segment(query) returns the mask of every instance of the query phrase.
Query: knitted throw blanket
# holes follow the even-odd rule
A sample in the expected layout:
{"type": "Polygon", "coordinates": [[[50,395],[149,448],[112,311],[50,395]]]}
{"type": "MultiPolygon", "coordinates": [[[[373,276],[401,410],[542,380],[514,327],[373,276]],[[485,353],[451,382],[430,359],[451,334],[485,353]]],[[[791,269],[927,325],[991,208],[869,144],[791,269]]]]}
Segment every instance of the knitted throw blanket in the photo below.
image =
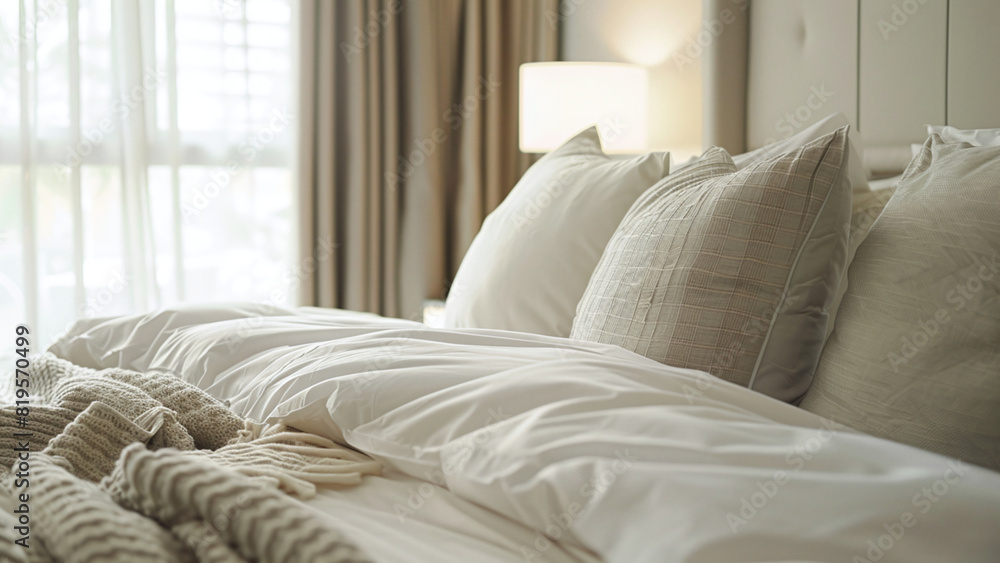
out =
{"type": "Polygon", "coordinates": [[[349,486],[359,484],[364,474],[377,474],[381,466],[371,458],[318,436],[275,425],[267,426],[240,418],[210,395],[170,374],[142,374],[121,369],[91,370],[45,354],[32,361],[31,383],[32,399],[27,428],[18,425],[15,406],[0,407],[0,494],[10,506],[20,493],[29,493],[31,521],[29,549],[12,543],[9,529],[0,534],[0,561],[58,561],[343,562],[368,561],[362,552],[288,496],[313,497],[317,486],[349,486]],[[15,487],[17,433],[30,432],[30,486],[15,487]]]}

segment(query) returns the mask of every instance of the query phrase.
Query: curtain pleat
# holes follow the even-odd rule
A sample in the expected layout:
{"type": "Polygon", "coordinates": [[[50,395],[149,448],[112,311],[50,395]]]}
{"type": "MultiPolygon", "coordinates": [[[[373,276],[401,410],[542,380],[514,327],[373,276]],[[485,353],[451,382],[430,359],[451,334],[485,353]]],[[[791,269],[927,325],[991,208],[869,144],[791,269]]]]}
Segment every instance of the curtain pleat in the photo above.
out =
{"type": "MultiPolygon", "coordinates": [[[[25,320],[30,328],[38,327],[39,295],[38,289],[39,271],[37,256],[38,249],[36,224],[37,220],[37,208],[36,201],[38,168],[35,164],[37,115],[36,95],[37,91],[37,41],[24,41],[19,51],[20,125],[21,175],[21,213],[25,223],[22,234],[23,278],[24,276],[23,292],[25,320]]],[[[19,18],[18,37],[27,37],[28,20],[25,0],[19,0],[19,18]]]]}
{"type": "MultiPolygon", "coordinates": [[[[384,45],[386,63],[382,69],[382,90],[387,93],[380,108],[381,128],[381,150],[382,160],[392,161],[393,155],[399,154],[401,145],[399,130],[396,125],[400,120],[400,109],[399,98],[403,95],[400,89],[400,60],[398,30],[392,29],[386,36],[384,45]]],[[[372,229],[380,234],[380,241],[376,248],[377,254],[368,258],[378,264],[379,268],[373,275],[380,275],[385,280],[396,280],[398,275],[398,256],[397,245],[393,242],[399,240],[398,218],[400,207],[391,187],[385,184],[379,163],[373,163],[372,192],[378,194],[381,215],[379,224],[373,224],[372,229]]],[[[368,310],[399,311],[400,307],[397,294],[394,290],[393,284],[384,282],[380,284],[379,303],[372,303],[368,310]]],[[[382,7],[391,3],[381,2],[382,7]]],[[[389,25],[398,26],[397,21],[389,25]]]]}
{"type": "Polygon", "coordinates": [[[302,285],[302,304],[369,311],[391,316],[418,318],[424,298],[443,298],[449,282],[486,215],[499,204],[533,159],[517,150],[517,68],[523,63],[556,59],[558,0],[400,2],[385,0],[303,1],[300,66],[301,114],[299,175],[300,251],[303,260],[316,260],[315,274],[302,285]],[[333,252],[323,252],[332,242],[333,252]]]}
{"type": "MultiPolygon", "coordinates": [[[[126,271],[131,272],[135,286],[131,292],[134,310],[146,310],[160,301],[156,275],[155,253],[153,249],[152,218],[148,187],[148,150],[147,112],[144,107],[122,120],[121,133],[122,216],[124,252],[126,271]]],[[[111,6],[113,45],[113,65],[115,69],[115,83],[119,99],[128,99],[132,92],[143,92],[144,61],[149,59],[148,46],[143,40],[143,11],[149,9],[151,5],[134,2],[113,2],[111,6]]]]}

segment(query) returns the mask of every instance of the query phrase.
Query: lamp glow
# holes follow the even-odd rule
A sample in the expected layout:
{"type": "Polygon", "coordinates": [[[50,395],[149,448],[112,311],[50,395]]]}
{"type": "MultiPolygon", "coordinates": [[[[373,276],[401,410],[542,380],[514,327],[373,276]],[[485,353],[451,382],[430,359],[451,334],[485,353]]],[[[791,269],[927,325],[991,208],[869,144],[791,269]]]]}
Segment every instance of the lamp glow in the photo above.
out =
{"type": "Polygon", "coordinates": [[[556,62],[522,64],[520,69],[519,106],[519,144],[521,152],[547,152],[556,148],[576,133],[591,125],[597,124],[606,153],[628,153],[643,152],[647,146],[648,72],[638,65],[612,63],[556,62]]]}

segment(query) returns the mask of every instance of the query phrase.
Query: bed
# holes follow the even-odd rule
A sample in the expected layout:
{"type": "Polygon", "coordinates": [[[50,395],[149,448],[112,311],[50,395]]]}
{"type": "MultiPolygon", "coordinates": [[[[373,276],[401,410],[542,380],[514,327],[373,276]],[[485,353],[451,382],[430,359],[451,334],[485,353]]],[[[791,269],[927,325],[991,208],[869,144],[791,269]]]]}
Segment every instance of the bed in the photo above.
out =
{"type": "Polygon", "coordinates": [[[146,316],[84,322],[51,349],[56,354],[93,368],[120,365],[143,373],[173,372],[228,403],[235,412],[259,420],[277,418],[293,426],[339,439],[382,460],[387,470],[354,488],[322,490],[306,503],[319,519],[352,538],[374,561],[474,561],[803,560],[836,560],[862,555],[909,510],[920,523],[885,554],[891,560],[942,560],[960,550],[966,560],[987,560],[996,547],[992,524],[1000,505],[1000,475],[931,453],[846,430],[801,409],[692,370],[674,369],[616,347],[506,331],[429,329],[418,323],[349,312],[315,309],[280,310],[253,304],[232,307],[173,309],[146,316]],[[963,538],[942,542],[939,533],[963,538]]]}
{"type": "MultiPolygon", "coordinates": [[[[350,561],[983,561],[1000,559],[1000,424],[1000,360],[995,343],[1000,331],[1000,297],[991,258],[1000,250],[1000,209],[991,193],[1000,188],[997,106],[975,97],[985,90],[1000,95],[999,72],[967,73],[965,37],[988,37],[983,21],[996,21],[997,7],[975,2],[829,3],[765,0],[754,2],[705,2],[705,23],[724,22],[705,56],[708,129],[713,148],[690,164],[673,167],[663,154],[618,161],[604,158],[595,129],[583,132],[533,167],[483,228],[456,280],[446,308],[448,329],[350,311],[243,304],[173,307],[141,315],[80,320],[47,351],[53,359],[91,370],[117,369],[184,382],[243,419],[295,429],[376,461],[379,467],[348,486],[318,487],[311,495],[285,496],[318,527],[356,547],[351,556],[315,556],[311,560],[350,561]],[[940,83],[900,105],[884,88],[911,89],[918,80],[940,83]],[[897,10],[913,20],[883,40],[878,23],[897,10]],[[786,138],[775,124],[802,106],[810,111],[786,138]],[[903,65],[914,49],[940,64],[903,65]],[[902,69],[882,81],[892,60],[902,69]],[[860,122],[867,144],[852,136],[860,122]],[[966,292],[948,293],[957,280],[966,292]],[[759,228],[765,218],[781,228],[759,228]]],[[[17,538],[17,499],[4,499],[5,547],[17,538]]],[[[997,67],[1000,43],[977,47],[982,65],[997,67]]]]}

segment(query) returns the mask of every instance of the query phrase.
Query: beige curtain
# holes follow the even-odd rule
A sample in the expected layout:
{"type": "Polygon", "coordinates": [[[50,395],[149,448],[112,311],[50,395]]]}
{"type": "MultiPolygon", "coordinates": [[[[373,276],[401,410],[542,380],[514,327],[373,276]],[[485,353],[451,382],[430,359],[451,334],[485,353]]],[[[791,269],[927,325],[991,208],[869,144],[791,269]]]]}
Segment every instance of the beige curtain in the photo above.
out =
{"type": "Polygon", "coordinates": [[[517,149],[517,76],[520,63],[556,59],[559,0],[303,0],[301,7],[299,222],[303,304],[376,312],[384,315],[418,318],[425,298],[441,298],[486,214],[496,207],[532,161],[517,149]]]}

